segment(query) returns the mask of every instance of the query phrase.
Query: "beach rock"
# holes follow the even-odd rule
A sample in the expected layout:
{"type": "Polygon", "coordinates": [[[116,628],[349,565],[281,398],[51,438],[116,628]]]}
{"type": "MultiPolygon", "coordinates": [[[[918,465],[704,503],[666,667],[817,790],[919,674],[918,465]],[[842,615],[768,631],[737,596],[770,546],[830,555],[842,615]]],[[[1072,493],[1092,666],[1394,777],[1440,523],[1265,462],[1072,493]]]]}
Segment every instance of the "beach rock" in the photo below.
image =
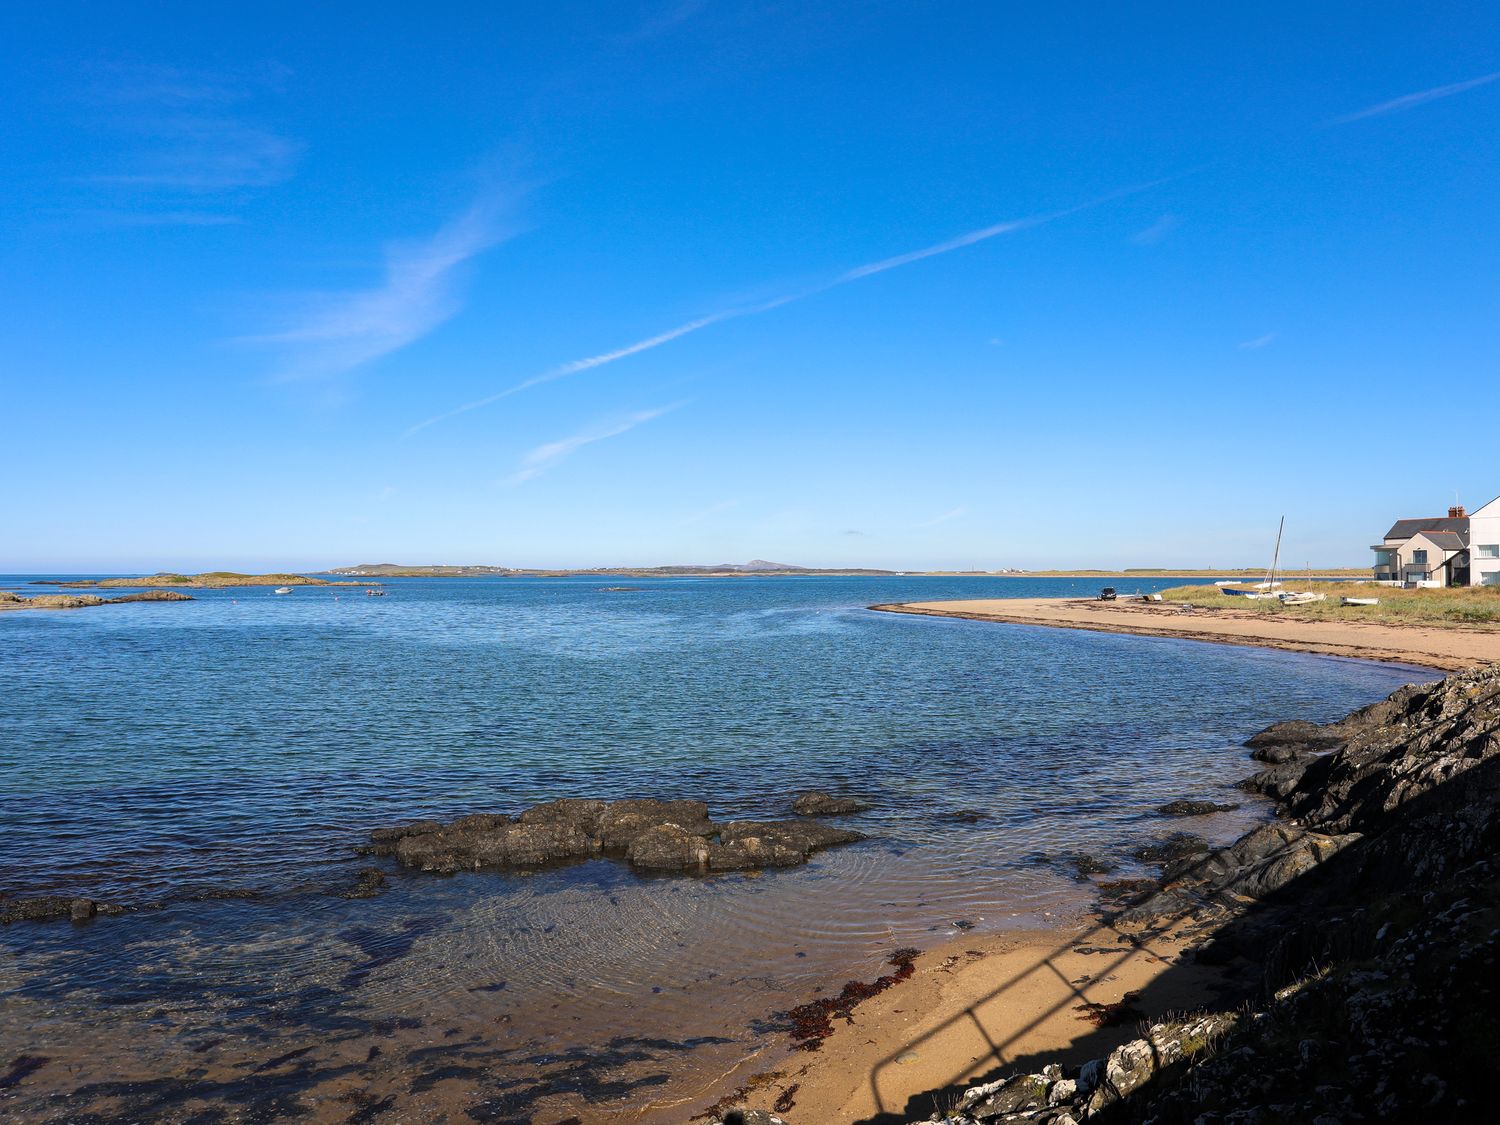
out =
{"type": "Polygon", "coordinates": [[[1167,817],[1192,817],[1227,811],[1232,811],[1239,808],[1239,804],[1222,804],[1204,800],[1179,799],[1162,806],[1156,810],[1159,815],[1167,817]]]}
{"type": "Polygon", "coordinates": [[[487,827],[460,827],[454,824],[435,832],[405,835],[396,842],[395,856],[403,865],[431,872],[448,872],[484,868],[526,868],[592,857],[600,852],[599,838],[565,817],[503,823],[487,827]]]}
{"type": "Polygon", "coordinates": [[[1243,744],[1248,748],[1260,750],[1272,747],[1289,748],[1304,753],[1332,749],[1341,743],[1345,735],[1337,724],[1328,725],[1318,724],[1302,720],[1291,720],[1274,724],[1251,737],[1243,744]]]}
{"type": "Polygon", "coordinates": [[[600,816],[598,827],[604,849],[611,852],[626,850],[637,835],[651,828],[670,824],[692,835],[706,837],[714,835],[719,829],[709,820],[707,803],[701,801],[683,800],[625,799],[610,803],[600,816]]]}
{"type": "Polygon", "coordinates": [[[569,798],[532,806],[513,819],[505,814],[475,813],[444,825],[430,820],[372,831],[370,844],[358,849],[366,854],[393,854],[403,866],[439,873],[486,868],[507,869],[528,868],[604,855],[621,858],[639,870],[696,873],[795,866],[826,847],[865,839],[861,833],[804,819],[760,822],[742,821],[720,826],[709,820],[705,801],[633,799],[612,802],[569,798]]]}
{"type": "Polygon", "coordinates": [[[809,854],[831,846],[864,840],[867,836],[855,830],[839,828],[804,819],[781,821],[732,821],[721,828],[719,834],[721,843],[726,846],[732,846],[750,839],[756,839],[780,845],[809,854]]]}
{"type": "Polygon", "coordinates": [[[983,810],[973,809],[960,809],[937,814],[936,819],[951,822],[965,824],[972,824],[989,818],[989,814],[983,810]]]}
{"type": "Polygon", "coordinates": [[[744,837],[729,845],[719,844],[709,844],[709,868],[716,872],[751,870],[796,866],[806,862],[809,853],[777,842],[756,837],[744,837]]]}
{"type": "Polygon", "coordinates": [[[792,805],[792,811],[799,816],[828,816],[852,814],[867,811],[872,807],[869,803],[849,797],[835,797],[823,791],[808,791],[797,796],[792,805]]]}
{"type": "Polygon", "coordinates": [[[835,828],[807,820],[765,822],[734,821],[720,829],[719,843],[710,847],[709,863],[712,870],[720,871],[795,866],[805,862],[814,853],[831,846],[865,839],[864,834],[851,830],[835,828]]]}
{"type": "Polygon", "coordinates": [[[1091,876],[1097,874],[1107,874],[1116,870],[1119,866],[1110,860],[1087,853],[1076,853],[1063,858],[1074,869],[1076,879],[1084,882],[1091,876]]]}
{"type": "Polygon", "coordinates": [[[1132,854],[1139,862],[1155,866],[1169,865],[1201,856],[1209,852],[1209,846],[1204,839],[1191,833],[1177,832],[1135,849],[1132,854]]]}
{"type": "Polygon", "coordinates": [[[633,867],[648,870],[687,872],[700,872],[708,869],[710,847],[705,839],[671,823],[646,828],[635,835],[626,849],[626,859],[633,867]]]}
{"type": "Polygon", "coordinates": [[[47,895],[43,896],[19,897],[0,896],[0,924],[24,921],[44,921],[67,918],[75,922],[85,922],[102,915],[117,915],[124,912],[124,908],[118,905],[81,897],[47,895]]]}
{"type": "Polygon", "coordinates": [[[1280,763],[1241,780],[1238,784],[1243,789],[1279,800],[1289,795],[1298,788],[1306,772],[1319,759],[1314,755],[1301,754],[1285,759],[1280,763]]]}
{"type": "Polygon", "coordinates": [[[350,899],[363,899],[377,897],[384,888],[386,881],[386,874],[377,868],[367,868],[358,872],[353,885],[339,892],[339,897],[350,899]]]}
{"type": "Polygon", "coordinates": [[[1268,764],[1277,765],[1290,761],[1310,758],[1311,754],[1300,747],[1275,744],[1254,749],[1250,755],[1251,759],[1268,764]]]}

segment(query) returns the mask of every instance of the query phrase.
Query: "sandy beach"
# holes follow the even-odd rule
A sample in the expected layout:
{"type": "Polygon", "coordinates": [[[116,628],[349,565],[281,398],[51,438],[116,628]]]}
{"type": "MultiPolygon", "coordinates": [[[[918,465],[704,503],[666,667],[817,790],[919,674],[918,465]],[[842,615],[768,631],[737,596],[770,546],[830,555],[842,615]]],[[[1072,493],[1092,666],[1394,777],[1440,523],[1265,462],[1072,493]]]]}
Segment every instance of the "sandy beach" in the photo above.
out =
{"type": "Polygon", "coordinates": [[[1034,598],[966,600],[875,605],[870,608],[880,611],[1138,635],[1172,637],[1410,664],[1451,672],[1500,660],[1500,631],[1385,624],[1275,619],[1245,611],[1194,609],[1162,603],[1102,602],[1091,599],[1034,598]]]}
{"type": "Polygon", "coordinates": [[[1137,1036],[1141,1020],[1208,1005],[1225,979],[1221,970],[1196,965],[1181,956],[1190,942],[1175,933],[1143,940],[1096,920],[1070,927],[959,938],[919,956],[912,978],[857,1007],[848,1023],[840,1022],[819,1051],[791,1058],[773,1082],[746,1098],[752,1105],[781,1105],[795,1121],[896,1122],[924,1117],[963,1086],[1024,1068],[1035,1058],[1081,1063],[1137,1036]],[[1127,995],[1146,991],[1150,1000],[1127,995]]]}

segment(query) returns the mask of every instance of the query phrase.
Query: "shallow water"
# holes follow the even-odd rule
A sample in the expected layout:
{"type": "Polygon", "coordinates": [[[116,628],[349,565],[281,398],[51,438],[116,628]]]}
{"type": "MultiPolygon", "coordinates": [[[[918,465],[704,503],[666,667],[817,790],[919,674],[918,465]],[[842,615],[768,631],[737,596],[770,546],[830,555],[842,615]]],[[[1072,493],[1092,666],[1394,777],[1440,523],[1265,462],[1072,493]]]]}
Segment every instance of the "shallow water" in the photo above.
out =
{"type": "Polygon", "coordinates": [[[0,1112],[75,1121],[89,1112],[184,1119],[204,1111],[246,1120],[311,1111],[327,1119],[606,1120],[655,1105],[658,1120],[683,1120],[716,1092],[713,1077],[767,1066],[783,1041],[762,1022],[812,989],[874,970],[890,948],[944,938],[962,921],[986,929],[1035,924],[1079,906],[1083,893],[1058,857],[1076,849],[1123,857],[1140,838],[1184,827],[1226,840],[1263,812],[1255,806],[1187,825],[1151,817],[1153,807],[1179,796],[1227,798],[1226,783],[1248,771],[1240,741],[1277,718],[1334,718],[1418,676],[1411,669],[1211,644],[869,613],[868,603],[1094,592],[1088,579],[736,579],[634,580],[624,593],[597,579],[394,580],[385,599],[330,589],[195,591],[195,601],[0,615],[0,892],[62,891],[153,908],[93,923],[0,926],[0,1112]],[[351,852],[372,826],[524,805],[562,795],[704,797],[716,816],[784,814],[791,794],[811,786],[862,793],[877,807],[852,822],[874,837],[790,871],[702,880],[642,879],[607,861],[525,875],[397,876],[379,899],[349,901],[331,895],[367,863],[351,852]],[[6,1066],[19,1055],[48,1059],[6,1089],[6,1066]],[[944,818],[962,809],[986,814],[971,824],[944,818]]]}

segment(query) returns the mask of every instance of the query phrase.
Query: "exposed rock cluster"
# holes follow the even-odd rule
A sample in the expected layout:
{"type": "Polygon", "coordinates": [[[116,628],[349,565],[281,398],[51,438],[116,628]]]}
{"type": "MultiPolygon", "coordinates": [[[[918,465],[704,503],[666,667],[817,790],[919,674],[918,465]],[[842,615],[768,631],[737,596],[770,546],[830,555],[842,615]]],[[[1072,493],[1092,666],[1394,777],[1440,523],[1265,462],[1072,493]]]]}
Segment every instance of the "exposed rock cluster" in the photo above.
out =
{"type": "Polygon", "coordinates": [[[66,918],[76,922],[86,922],[98,916],[121,914],[124,908],[118,905],[86,898],[55,895],[16,897],[0,894],[0,924],[22,921],[46,921],[66,918]]]}
{"type": "MultiPolygon", "coordinates": [[[[527,808],[516,817],[497,813],[472,814],[446,824],[430,821],[374,830],[367,853],[393,856],[405,867],[434,872],[482,869],[522,869],[603,856],[622,859],[638,871],[673,873],[703,873],[797,866],[821,849],[864,839],[864,834],[800,817],[788,820],[712,822],[706,801],[634,799],[612,801],[566,798],[527,808]]],[[[826,808],[831,802],[841,811],[857,810],[825,794],[804,794],[796,806],[826,808]]]]}

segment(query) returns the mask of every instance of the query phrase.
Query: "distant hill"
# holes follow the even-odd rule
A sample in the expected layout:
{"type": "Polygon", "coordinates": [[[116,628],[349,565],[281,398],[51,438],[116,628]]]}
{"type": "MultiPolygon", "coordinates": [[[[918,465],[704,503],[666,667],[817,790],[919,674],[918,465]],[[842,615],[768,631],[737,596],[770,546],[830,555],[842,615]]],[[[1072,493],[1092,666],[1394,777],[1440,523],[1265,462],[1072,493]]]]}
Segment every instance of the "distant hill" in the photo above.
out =
{"type": "Polygon", "coordinates": [[[727,563],[712,565],[685,564],[650,567],[607,567],[580,569],[524,569],[495,566],[430,564],[426,566],[384,563],[335,568],[325,573],[350,577],[376,578],[399,577],[438,577],[539,576],[554,577],[577,576],[621,577],[725,576],[748,575],[886,575],[898,572],[865,568],[811,568],[759,559],[743,563],[727,563]]]}

